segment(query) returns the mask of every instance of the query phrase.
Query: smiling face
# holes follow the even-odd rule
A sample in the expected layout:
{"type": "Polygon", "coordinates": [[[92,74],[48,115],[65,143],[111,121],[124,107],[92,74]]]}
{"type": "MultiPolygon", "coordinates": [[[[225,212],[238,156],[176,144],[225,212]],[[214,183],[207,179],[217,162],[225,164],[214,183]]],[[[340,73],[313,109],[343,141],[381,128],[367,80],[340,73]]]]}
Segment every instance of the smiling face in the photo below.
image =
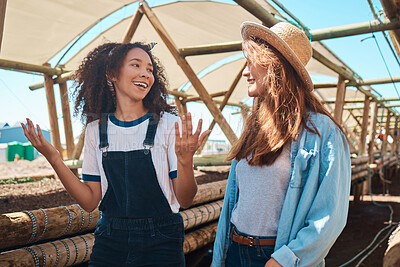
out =
{"type": "Polygon", "coordinates": [[[150,90],[154,83],[153,67],[152,62],[149,55],[145,51],[140,48],[133,48],[129,50],[124,59],[121,67],[119,71],[119,76],[111,79],[114,83],[116,91],[117,103],[123,103],[126,99],[130,102],[141,102],[146,96],[150,90]]]}
{"type": "Polygon", "coordinates": [[[266,73],[265,69],[261,66],[257,64],[252,63],[248,58],[246,67],[243,71],[242,75],[246,78],[247,78],[248,86],[248,95],[251,97],[257,97],[261,95],[266,88],[264,81],[266,73]]]}

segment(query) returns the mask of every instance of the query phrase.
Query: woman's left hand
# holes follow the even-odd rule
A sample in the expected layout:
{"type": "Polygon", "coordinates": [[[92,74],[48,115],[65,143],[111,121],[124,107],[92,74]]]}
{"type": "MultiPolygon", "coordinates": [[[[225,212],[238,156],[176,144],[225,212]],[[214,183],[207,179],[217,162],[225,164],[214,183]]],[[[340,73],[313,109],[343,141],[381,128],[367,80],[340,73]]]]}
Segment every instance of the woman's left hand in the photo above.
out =
{"type": "Polygon", "coordinates": [[[270,259],[270,261],[269,259],[265,265],[265,267],[283,267],[273,258],[270,259]]]}
{"type": "Polygon", "coordinates": [[[183,164],[187,163],[192,164],[193,156],[196,151],[202,143],[205,138],[210,132],[210,130],[205,131],[200,136],[202,125],[202,119],[199,120],[198,125],[196,131],[192,134],[192,118],[190,113],[187,113],[186,116],[184,114],[181,118],[182,124],[182,138],[180,134],[178,122],[175,122],[175,152],[177,156],[178,161],[179,161],[183,164]]]}

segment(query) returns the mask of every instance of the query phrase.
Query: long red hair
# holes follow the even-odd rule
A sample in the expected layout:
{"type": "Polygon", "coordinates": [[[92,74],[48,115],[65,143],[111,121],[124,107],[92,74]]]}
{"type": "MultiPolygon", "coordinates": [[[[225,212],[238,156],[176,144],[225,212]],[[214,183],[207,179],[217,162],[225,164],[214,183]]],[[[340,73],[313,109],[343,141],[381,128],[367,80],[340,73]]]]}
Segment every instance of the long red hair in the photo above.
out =
{"type": "Polygon", "coordinates": [[[289,62],[274,48],[259,39],[245,40],[243,43],[243,50],[247,58],[252,64],[256,64],[260,66],[265,70],[264,87],[259,96],[254,98],[252,112],[245,122],[244,130],[240,138],[233,146],[228,156],[228,160],[234,159],[238,160],[246,158],[249,164],[253,166],[269,165],[273,164],[282,151],[284,145],[297,137],[301,130],[301,126],[305,127],[308,131],[319,135],[318,130],[309,117],[310,111],[327,115],[342,129],[311,91],[306,89],[306,86],[289,62]],[[312,128],[307,126],[307,122],[311,124],[312,128]]]}

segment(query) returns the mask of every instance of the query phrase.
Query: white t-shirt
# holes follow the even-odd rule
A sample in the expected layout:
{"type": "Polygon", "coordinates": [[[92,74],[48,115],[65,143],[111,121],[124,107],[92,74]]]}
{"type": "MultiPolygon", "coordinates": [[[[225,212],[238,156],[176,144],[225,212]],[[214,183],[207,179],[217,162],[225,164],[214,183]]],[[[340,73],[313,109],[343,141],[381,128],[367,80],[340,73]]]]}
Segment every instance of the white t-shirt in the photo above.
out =
{"type": "MultiPolygon", "coordinates": [[[[180,207],[173,190],[172,179],[177,178],[177,160],[175,152],[175,122],[180,120],[177,116],[165,112],[162,116],[158,124],[154,141],[154,145],[151,149],[152,160],[156,171],[158,181],[162,191],[171,207],[172,212],[177,213],[180,207]]],[[[115,116],[111,115],[108,120],[108,140],[109,146],[106,151],[128,151],[144,149],[143,142],[145,139],[151,113],[149,113],[136,120],[127,122],[118,120],[115,116]]],[[[99,148],[99,119],[88,124],[86,130],[82,171],[82,179],[86,181],[96,181],[101,182],[102,196],[103,198],[108,188],[107,180],[102,165],[102,152],[99,148]]]]}

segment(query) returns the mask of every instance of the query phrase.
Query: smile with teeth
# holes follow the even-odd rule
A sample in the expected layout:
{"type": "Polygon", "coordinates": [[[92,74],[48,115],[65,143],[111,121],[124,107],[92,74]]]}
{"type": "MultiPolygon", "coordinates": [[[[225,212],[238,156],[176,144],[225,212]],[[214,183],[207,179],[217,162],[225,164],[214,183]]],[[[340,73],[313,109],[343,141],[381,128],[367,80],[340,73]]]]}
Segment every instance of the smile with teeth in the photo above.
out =
{"type": "Polygon", "coordinates": [[[141,82],[133,82],[134,85],[139,86],[143,88],[147,88],[148,86],[148,84],[141,82]]]}

